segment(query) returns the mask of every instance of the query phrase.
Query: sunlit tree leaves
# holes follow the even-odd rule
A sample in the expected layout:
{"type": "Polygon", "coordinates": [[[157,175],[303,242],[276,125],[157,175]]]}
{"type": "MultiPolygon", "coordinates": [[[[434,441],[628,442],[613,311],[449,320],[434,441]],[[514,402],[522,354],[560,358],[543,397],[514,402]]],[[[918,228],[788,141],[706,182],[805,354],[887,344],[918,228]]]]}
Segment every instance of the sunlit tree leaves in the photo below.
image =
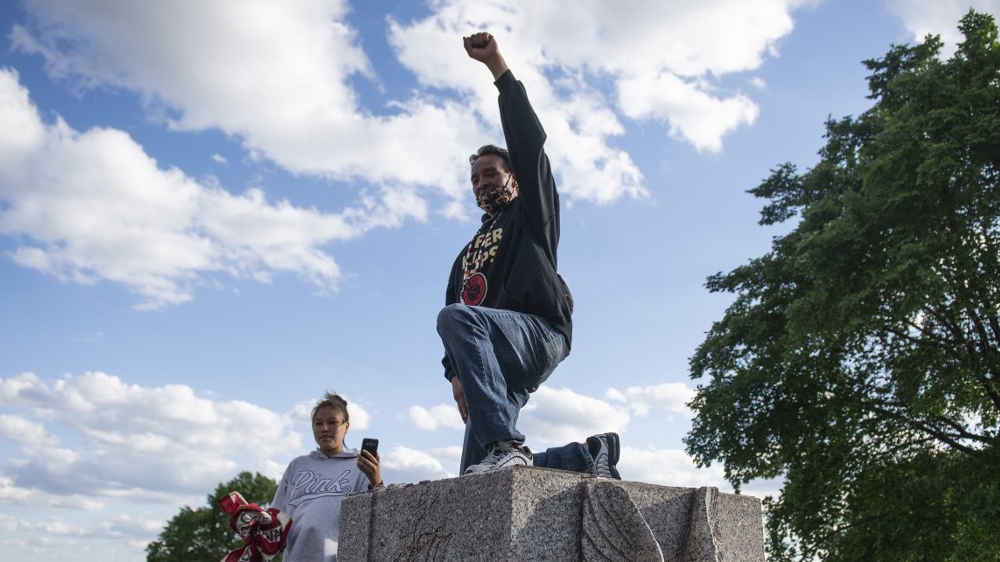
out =
{"type": "Polygon", "coordinates": [[[721,461],[727,478],[737,488],[755,479],[782,478],[781,495],[766,502],[768,550],[772,560],[901,561],[1000,561],[1000,283],[1000,47],[995,20],[988,15],[971,12],[959,23],[965,40],[948,60],[940,58],[941,42],[933,36],[917,46],[894,46],[883,58],[866,61],[872,107],[858,117],[828,121],[819,163],[805,173],[786,163],[750,193],[766,200],[760,223],[767,225],[796,220],[794,229],[774,240],[770,252],[728,273],[710,277],[707,288],[736,295],[721,321],[716,322],[691,359],[691,377],[702,380],[692,404],[697,417],[684,443],[700,465],[721,461]]]}

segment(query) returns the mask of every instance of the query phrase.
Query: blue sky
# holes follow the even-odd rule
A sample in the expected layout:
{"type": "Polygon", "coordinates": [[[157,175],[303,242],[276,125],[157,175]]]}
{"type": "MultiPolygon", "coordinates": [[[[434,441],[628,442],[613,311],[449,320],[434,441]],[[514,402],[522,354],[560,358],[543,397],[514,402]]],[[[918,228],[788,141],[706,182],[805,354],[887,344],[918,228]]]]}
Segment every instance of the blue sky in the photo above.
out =
{"type": "MultiPolygon", "coordinates": [[[[560,267],[576,298],[574,351],[523,411],[520,426],[535,450],[614,430],[624,439],[620,471],[625,479],[685,487],[725,485],[719,466],[696,470],[680,442],[690,425],[688,359],[730,299],[704,290],[705,278],[765,253],[782,230],[757,226],[761,203],[746,193],[784,161],[807,169],[816,162],[826,119],[858,114],[869,106],[863,61],[936,32],[953,49],[957,22],[970,7],[997,14],[1000,1],[894,0],[708,0],[700,2],[375,1],[11,0],[0,7],[0,498],[0,549],[12,560],[142,561],[144,547],[183,505],[200,506],[216,485],[247,469],[278,478],[289,460],[312,449],[308,408],[327,389],[346,395],[352,406],[348,446],[378,436],[387,482],[410,482],[456,476],[462,428],[439,363],[442,351],[434,326],[451,261],[475,230],[479,219],[468,181],[467,155],[485,142],[503,142],[489,71],[466,56],[460,38],[480,29],[494,33],[511,68],[525,84],[544,125],[563,203],[560,267]]],[[[746,492],[767,494],[776,484],[760,483],[746,492]]]]}

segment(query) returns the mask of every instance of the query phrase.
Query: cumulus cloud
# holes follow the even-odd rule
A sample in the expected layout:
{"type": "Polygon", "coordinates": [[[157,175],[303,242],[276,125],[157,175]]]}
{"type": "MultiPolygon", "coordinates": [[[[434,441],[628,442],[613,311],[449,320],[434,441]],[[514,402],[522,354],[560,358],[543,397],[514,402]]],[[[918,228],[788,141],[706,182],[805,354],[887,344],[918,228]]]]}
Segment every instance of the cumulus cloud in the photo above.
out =
{"type": "MultiPolygon", "coordinates": [[[[36,494],[31,490],[16,485],[14,480],[9,476],[5,475],[0,468],[0,498],[7,504],[16,504],[20,505],[37,504],[37,502],[30,501],[36,494]]],[[[5,525],[4,519],[0,516],[0,529],[5,525]]]]}
{"type": "Polygon", "coordinates": [[[520,430],[528,437],[528,446],[541,446],[562,445],[569,442],[582,442],[590,435],[607,432],[622,432],[627,426],[631,417],[624,409],[599,399],[580,394],[568,388],[556,388],[544,386],[533,393],[528,403],[521,411],[518,424],[520,430]]]}
{"type": "MultiPolygon", "coordinates": [[[[544,386],[535,392],[521,413],[518,426],[528,437],[528,445],[540,451],[549,446],[560,446],[569,442],[580,442],[590,435],[610,431],[627,432],[631,412],[644,417],[653,415],[656,409],[676,413],[688,411],[683,405],[693,392],[682,383],[630,388],[624,392],[609,390],[608,395],[610,402],[583,395],[566,388],[551,388],[544,386]]],[[[654,443],[643,446],[623,446],[618,467],[624,479],[668,486],[689,487],[713,486],[730,492],[733,488],[724,481],[721,467],[698,468],[684,450],[657,448],[654,443]]],[[[434,479],[452,476],[446,469],[459,466],[461,447],[455,446],[445,450],[435,450],[430,454],[404,447],[396,447],[382,459],[385,473],[409,478],[434,479]]],[[[415,406],[408,410],[408,419],[416,425],[422,417],[431,418],[427,409],[415,406]]],[[[426,422],[428,426],[421,429],[432,429],[433,422],[426,422]]]]}
{"type": "MultiPolygon", "coordinates": [[[[304,443],[294,412],[282,414],[239,400],[219,401],[201,397],[186,385],[140,386],[103,372],[88,372],[81,375],[68,374],[51,382],[27,372],[0,379],[0,438],[8,452],[0,462],[0,502],[15,509],[0,516],[0,529],[28,544],[41,559],[55,559],[58,549],[78,549],[108,541],[108,552],[141,551],[181,505],[201,506],[206,492],[246,469],[277,479],[290,458],[301,453],[304,443]],[[86,544],[75,542],[78,537],[86,537],[86,544]]],[[[351,411],[365,422],[368,414],[358,407],[351,411]]]]}
{"type": "Polygon", "coordinates": [[[457,476],[445,468],[446,462],[450,466],[457,466],[457,459],[460,454],[460,448],[455,447],[451,448],[427,451],[419,450],[403,446],[396,446],[387,452],[380,452],[382,459],[383,477],[387,482],[402,483],[414,483],[427,480],[434,480],[457,476]],[[453,457],[456,459],[454,465],[448,463],[453,457]]]}
{"type": "Polygon", "coordinates": [[[887,4],[889,11],[898,16],[912,35],[914,41],[921,41],[928,35],[940,35],[945,44],[943,53],[948,56],[955,51],[957,44],[965,39],[957,27],[959,20],[971,9],[984,13],[1000,15],[1000,0],[888,0],[887,4]]]}
{"type": "MultiPolygon", "coordinates": [[[[19,411],[22,418],[30,414],[35,433],[44,435],[73,432],[73,445],[37,447],[27,445],[0,467],[4,477],[0,490],[7,498],[16,500],[18,493],[70,496],[63,507],[89,507],[82,498],[107,499],[153,495],[163,498],[185,493],[200,494],[247,467],[260,467],[271,457],[288,458],[299,448],[300,435],[292,432],[285,417],[242,401],[216,402],[196,396],[190,386],[172,385],[150,388],[127,384],[117,377],[98,371],[77,376],[68,375],[50,385],[29,372],[0,380],[0,403],[7,411],[19,411]],[[246,431],[246,420],[254,420],[254,431],[246,431]]],[[[8,415],[3,426],[27,424],[8,415]]],[[[47,437],[43,442],[52,445],[57,440],[47,437]]]]}
{"type": "Polygon", "coordinates": [[[717,152],[722,149],[722,139],[725,134],[741,125],[753,123],[759,113],[759,109],[750,98],[740,93],[724,99],[720,99],[671,73],[662,73],[658,76],[646,77],[638,76],[624,79],[619,83],[618,95],[625,114],[634,118],[650,118],[666,120],[670,135],[687,139],[696,149],[717,152]]]}
{"type": "Polygon", "coordinates": [[[417,428],[425,430],[435,430],[439,428],[457,429],[462,430],[465,426],[457,409],[454,405],[444,404],[438,404],[428,409],[418,405],[411,406],[407,411],[405,418],[417,428]]]}
{"type": "Polygon", "coordinates": [[[505,58],[542,92],[533,92],[543,115],[557,117],[554,121],[573,125],[549,131],[551,142],[567,151],[584,151],[583,161],[594,163],[590,173],[618,176],[622,191],[616,193],[600,190],[596,198],[642,194],[641,178],[626,154],[613,148],[608,140],[623,133],[616,112],[636,120],[652,119],[668,123],[669,132],[703,150],[718,151],[725,133],[754,121],[759,110],[748,96],[720,89],[715,77],[754,70],[777,51],[777,42],[793,30],[792,11],[815,3],[810,0],[768,0],[751,3],[734,0],[714,0],[700,3],[630,1],[612,3],[559,1],[539,3],[528,0],[477,2],[452,0],[441,2],[429,18],[409,25],[394,24],[391,36],[400,53],[400,60],[422,78],[458,89],[473,89],[481,94],[480,111],[488,111],[491,91],[469,80],[467,67],[447,55],[447,32],[466,34],[477,29],[469,21],[493,32],[504,46],[505,58]],[[618,93],[616,100],[589,86],[595,83],[618,93]]]}
{"type": "Polygon", "coordinates": [[[20,445],[28,447],[51,446],[58,443],[58,438],[47,433],[43,424],[33,422],[22,417],[4,414],[0,416],[0,436],[20,444],[20,445]]]}
{"type": "MultiPolygon", "coordinates": [[[[0,464],[0,501],[26,512],[40,508],[48,510],[31,517],[0,514],[0,528],[36,542],[44,536],[53,549],[75,537],[105,540],[139,549],[156,535],[179,505],[202,506],[204,493],[241,470],[255,470],[276,479],[289,459],[311,446],[311,437],[295,431],[307,428],[313,400],[297,403],[288,412],[278,413],[241,401],[222,401],[201,397],[186,385],[140,386],[98,371],[46,381],[29,372],[0,379],[0,435],[17,449],[0,464]],[[255,420],[253,432],[246,431],[246,420],[255,420]]],[[[565,388],[540,387],[521,414],[521,426],[536,449],[582,440],[592,433],[627,430],[633,412],[675,408],[682,389],[661,387],[629,389],[605,400],[584,395],[565,388]]],[[[722,485],[717,470],[698,470],[683,452],[649,445],[624,447],[618,467],[626,479],[673,486],[722,485]]],[[[388,444],[381,452],[384,478],[388,483],[413,483],[457,476],[461,450],[459,436],[454,445],[437,448],[388,444]]],[[[427,408],[411,407],[399,417],[432,429],[461,430],[451,405],[441,404],[427,408]]],[[[371,413],[348,398],[353,431],[369,427],[371,413]]]]}
{"type": "Polygon", "coordinates": [[[33,27],[17,26],[12,36],[17,49],[45,56],[51,73],[87,87],[110,86],[140,93],[150,111],[174,130],[193,131],[218,128],[239,138],[250,153],[268,159],[293,172],[343,179],[358,178],[389,187],[418,178],[424,187],[453,189],[459,184],[458,161],[482,136],[482,129],[460,102],[400,96],[380,115],[362,107],[350,83],[354,78],[378,80],[354,30],[346,21],[351,4],[343,0],[275,4],[267,0],[222,0],[208,4],[194,0],[142,5],[127,1],[87,0],[68,6],[55,0],[41,0],[27,5],[38,23],[33,27]],[[373,156],[392,154],[392,159],[373,156]]]}
{"type": "MultiPolygon", "coordinates": [[[[529,445],[534,446],[562,445],[568,442],[580,442],[590,435],[612,431],[622,431],[627,427],[630,417],[626,406],[616,405],[600,399],[580,394],[568,388],[557,388],[542,385],[531,397],[528,403],[521,411],[518,421],[518,428],[529,437],[529,445]]],[[[464,424],[453,404],[439,404],[428,408],[418,405],[411,405],[401,417],[419,429],[431,431],[444,429],[464,431],[464,424]]],[[[620,402],[626,400],[613,397],[612,399],[620,402]]]]}
{"type": "Polygon", "coordinates": [[[111,128],[77,132],[61,121],[44,126],[14,71],[0,69],[0,120],[25,121],[24,134],[0,133],[0,198],[7,203],[0,207],[0,232],[21,241],[10,255],[19,264],[65,280],[88,284],[103,281],[121,282],[140,297],[140,308],[157,308],[190,300],[194,289],[216,273],[268,283],[275,273],[295,273],[323,290],[334,290],[341,275],[339,266],[322,247],[330,241],[350,239],[374,227],[397,225],[407,213],[423,211],[386,191],[384,199],[368,198],[338,214],[294,206],[286,201],[269,202],[261,189],[252,188],[236,196],[217,186],[196,181],[175,168],[163,169],[127,134],[111,128]]]}
{"type": "Polygon", "coordinates": [[[695,390],[680,381],[645,387],[630,387],[623,391],[611,388],[604,394],[608,399],[624,404],[637,416],[643,417],[649,415],[652,410],[662,410],[672,414],[682,414],[690,417],[691,412],[687,405],[694,397],[695,390]]]}
{"type": "MultiPolygon", "coordinates": [[[[685,404],[694,397],[694,391],[684,383],[666,383],[647,387],[630,387],[622,391],[610,387],[605,395],[604,399],[583,395],[571,389],[542,386],[532,396],[520,413],[517,426],[529,439],[529,445],[536,446],[562,445],[568,442],[581,442],[588,436],[600,433],[627,431],[632,416],[647,417],[659,411],[667,414],[666,421],[674,421],[676,414],[688,418],[692,414],[685,404]]],[[[402,418],[422,430],[452,429],[462,430],[464,426],[453,405],[439,404],[429,409],[419,405],[410,406],[402,418]]]]}
{"type": "MultiPolygon", "coordinates": [[[[277,5],[267,0],[180,1],[138,4],[127,0],[37,0],[24,5],[32,17],[9,33],[14,50],[44,57],[49,76],[78,90],[106,89],[137,94],[152,126],[160,125],[169,135],[218,129],[243,146],[249,162],[271,161],[292,174],[325,178],[354,195],[354,203],[333,213],[299,207],[268,195],[268,186],[234,187],[191,178],[182,170],[161,164],[127,133],[109,126],[80,131],[62,120],[44,123],[13,70],[0,73],[0,109],[6,128],[0,134],[2,233],[19,240],[10,256],[20,265],[73,283],[122,283],[139,296],[142,309],[188,302],[198,286],[213,284],[218,274],[268,283],[276,274],[297,274],[325,291],[335,290],[342,273],[326,245],[436,214],[467,219],[467,175],[461,164],[469,150],[487,140],[500,143],[495,91],[485,71],[462,53],[459,37],[483,26],[495,33],[515,71],[527,84],[549,136],[549,150],[567,205],[579,201],[607,204],[624,197],[648,197],[641,170],[619,143],[630,120],[663,122],[666,133],[702,150],[719,151],[726,134],[755,120],[759,109],[748,94],[722,86],[720,77],[757,70],[792,29],[792,13],[814,0],[731,0],[604,3],[447,0],[431,4],[428,16],[404,22],[388,16],[387,39],[416,87],[384,92],[384,100],[363,99],[357,87],[360,80],[381,88],[387,76],[370,59],[349,17],[353,7],[345,0],[330,0],[277,5]]],[[[226,166],[225,158],[212,152],[204,157],[226,166]]]]}
{"type": "Polygon", "coordinates": [[[730,491],[732,487],[725,482],[722,468],[714,466],[706,469],[700,469],[695,466],[692,459],[682,450],[673,449],[636,448],[627,446],[622,448],[618,469],[624,479],[677,487],[699,487],[710,486],[730,491]]]}

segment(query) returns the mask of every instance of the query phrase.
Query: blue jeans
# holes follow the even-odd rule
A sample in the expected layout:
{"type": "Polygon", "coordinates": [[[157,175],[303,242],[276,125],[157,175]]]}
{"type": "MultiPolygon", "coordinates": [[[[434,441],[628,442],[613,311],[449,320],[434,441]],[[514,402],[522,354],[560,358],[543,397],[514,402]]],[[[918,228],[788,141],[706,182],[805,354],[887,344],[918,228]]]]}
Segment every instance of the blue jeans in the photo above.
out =
{"type": "Polygon", "coordinates": [[[437,329],[452,367],[462,385],[469,414],[462,454],[461,473],[469,466],[480,462],[485,456],[489,446],[498,441],[524,442],[525,436],[515,428],[520,410],[527,402],[529,397],[569,353],[564,336],[553,329],[547,321],[537,316],[509,310],[458,304],[450,304],[440,311],[437,320],[437,329]]]}
{"type": "Polygon", "coordinates": [[[533,466],[551,468],[586,473],[592,470],[594,460],[590,452],[583,444],[574,442],[560,447],[550,448],[543,452],[532,454],[533,466]]]}

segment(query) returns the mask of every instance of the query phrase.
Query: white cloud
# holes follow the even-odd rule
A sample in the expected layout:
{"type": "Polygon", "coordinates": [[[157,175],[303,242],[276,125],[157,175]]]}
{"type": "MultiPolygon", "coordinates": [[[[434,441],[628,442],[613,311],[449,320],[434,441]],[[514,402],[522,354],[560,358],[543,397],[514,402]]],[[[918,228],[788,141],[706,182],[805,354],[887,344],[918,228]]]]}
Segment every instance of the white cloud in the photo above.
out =
{"type": "Polygon", "coordinates": [[[725,134],[741,125],[754,123],[760,109],[747,96],[739,94],[723,99],[716,98],[707,91],[668,72],[664,72],[656,76],[637,76],[624,79],[619,84],[619,101],[628,116],[636,119],[653,118],[667,121],[670,134],[688,139],[697,149],[718,152],[722,149],[722,139],[725,134]]]}
{"type": "Polygon", "coordinates": [[[527,444],[532,447],[560,445],[570,442],[582,442],[590,435],[608,432],[620,432],[628,426],[630,415],[621,408],[601,400],[579,394],[567,388],[555,388],[544,386],[533,393],[528,403],[521,411],[518,427],[527,438],[527,444]]]}
{"type": "Polygon", "coordinates": [[[413,405],[408,410],[406,416],[415,427],[425,430],[436,430],[439,424],[430,411],[420,406],[413,405]]]}
{"type": "Polygon", "coordinates": [[[0,145],[5,149],[0,152],[0,169],[18,169],[17,163],[41,146],[44,141],[45,131],[30,100],[28,91],[20,86],[18,73],[11,69],[0,69],[0,120],[7,125],[0,130],[0,145]]]}
{"type": "Polygon", "coordinates": [[[50,498],[48,502],[48,506],[53,508],[93,512],[97,512],[105,508],[108,503],[93,498],[75,495],[69,496],[59,496],[50,498]]]}
{"type": "Polygon", "coordinates": [[[51,72],[92,87],[107,85],[138,92],[173,129],[197,131],[216,127],[241,139],[249,152],[268,158],[291,171],[345,179],[354,177],[390,187],[415,180],[430,190],[442,186],[454,196],[463,155],[481,138],[477,124],[461,104],[398,97],[385,118],[362,109],[349,81],[355,77],[377,80],[355,30],[345,21],[350,4],[343,0],[323,0],[277,4],[268,0],[221,0],[211,3],[189,0],[142,5],[126,0],[86,0],[67,6],[55,0],[41,0],[26,6],[39,21],[37,28],[16,27],[13,37],[16,48],[45,56],[51,72]]]}
{"type": "Polygon", "coordinates": [[[622,447],[618,468],[624,480],[636,481],[671,486],[697,488],[707,486],[716,487],[724,491],[731,491],[732,487],[725,482],[721,467],[712,467],[705,469],[697,468],[690,457],[681,450],[648,448],[622,447]]]}
{"type": "Polygon", "coordinates": [[[149,494],[173,496],[183,492],[200,494],[246,467],[259,467],[272,457],[290,458],[301,438],[290,430],[288,422],[280,415],[241,401],[216,402],[196,396],[188,386],[173,385],[151,388],[125,384],[120,378],[98,372],[67,376],[49,385],[30,372],[0,380],[0,404],[8,411],[30,412],[32,424],[44,426],[44,443],[55,442],[48,434],[74,433],[72,448],[25,446],[17,457],[0,466],[4,478],[0,491],[6,498],[23,500],[35,493],[70,497],[62,507],[90,509],[88,501],[124,497],[150,499],[149,494]]]}
{"type": "Polygon", "coordinates": [[[0,117],[23,118],[43,131],[41,138],[27,143],[20,136],[0,134],[0,154],[4,161],[0,169],[0,198],[9,203],[0,210],[0,232],[23,240],[11,255],[18,264],[80,284],[107,280],[122,283],[142,298],[140,307],[156,308],[189,300],[193,289],[215,273],[267,282],[274,273],[296,273],[323,289],[334,289],[341,274],[337,263],[321,247],[331,241],[348,239],[377,226],[395,226],[411,211],[422,213],[422,209],[389,190],[337,215],[296,207],[285,201],[269,202],[259,188],[236,196],[214,186],[200,184],[176,169],[162,170],[128,135],[112,129],[96,129],[80,134],[61,122],[43,127],[35,107],[22,102],[26,93],[12,71],[0,71],[0,117]]]}
{"type": "Polygon", "coordinates": [[[242,139],[248,149],[298,173],[360,178],[378,184],[440,190],[453,197],[466,195],[460,157],[484,137],[481,121],[496,129],[495,95],[486,72],[464,56],[459,37],[475,29],[470,21],[494,31],[519,74],[528,77],[564,169],[567,195],[605,202],[624,195],[642,195],[641,175],[625,153],[608,145],[609,137],[623,134],[613,106],[587,84],[599,84],[601,76],[630,84],[664,72],[691,79],[684,83],[711,99],[694,107],[668,103],[676,95],[665,91],[666,101],[641,101],[644,109],[621,107],[624,115],[670,121],[672,130],[700,147],[717,149],[725,132],[752,120],[755,109],[746,97],[719,97],[707,87],[711,77],[757,69],[792,28],[791,12],[810,0],[764,0],[750,4],[737,0],[604,3],[454,0],[434,3],[429,17],[404,24],[390,19],[389,40],[419,83],[476,94],[475,113],[468,112],[465,101],[411,92],[392,94],[384,116],[367,110],[350,83],[354,77],[381,83],[354,29],[347,23],[348,3],[342,0],[317,1],[278,7],[264,0],[189,1],[139,6],[127,1],[87,0],[68,7],[54,0],[41,0],[28,6],[39,23],[35,28],[16,27],[13,37],[17,49],[46,56],[51,73],[92,87],[108,85],[137,92],[175,128],[185,130],[221,129],[242,139]],[[564,77],[562,83],[544,77],[550,70],[564,77]],[[567,154],[581,151],[585,154],[575,162],[567,154]],[[373,158],[372,154],[392,154],[394,158],[373,158]],[[719,115],[717,108],[739,107],[719,115]]]}
{"type": "Polygon", "coordinates": [[[607,202],[623,195],[643,195],[640,175],[626,154],[610,147],[608,139],[623,133],[614,109],[635,120],[653,119],[667,123],[669,131],[700,149],[720,151],[723,136],[737,127],[754,122],[759,109],[745,94],[718,92],[715,78],[732,73],[753,71],[777,53],[777,42],[793,30],[792,10],[815,4],[814,0],[767,0],[750,3],[739,0],[716,0],[696,3],[676,1],[654,2],[639,0],[612,3],[598,2],[510,0],[489,2],[454,0],[441,2],[432,16],[408,26],[393,24],[390,38],[400,52],[400,60],[427,83],[477,92],[480,112],[488,116],[496,94],[470,77],[470,65],[450,56],[448,38],[483,28],[496,34],[507,59],[516,73],[532,85],[532,95],[540,114],[548,117],[550,139],[557,153],[583,152],[582,161],[591,163],[590,168],[568,161],[570,178],[583,181],[585,198],[607,202]],[[622,191],[590,190],[586,174],[574,173],[585,169],[592,174],[616,177],[622,191]],[[587,85],[607,80],[618,93],[617,109],[587,85]],[[571,123],[571,128],[553,127],[553,123],[571,123]],[[551,73],[561,77],[550,81],[551,73]]]}
{"type": "Polygon", "coordinates": [[[0,512],[0,531],[3,531],[7,537],[12,537],[19,526],[19,522],[17,519],[5,512],[0,512]]]}
{"type": "Polygon", "coordinates": [[[435,430],[439,428],[457,429],[462,431],[464,424],[456,406],[447,404],[439,404],[427,409],[418,405],[411,406],[408,410],[405,418],[417,428],[425,430],[435,430]]]}
{"type": "MultiPolygon", "coordinates": [[[[283,415],[239,400],[217,401],[197,396],[191,388],[180,384],[144,388],[99,371],[67,376],[47,382],[30,372],[0,379],[0,436],[22,436],[11,441],[17,448],[0,460],[0,503],[13,507],[13,515],[0,516],[0,527],[10,536],[23,537],[38,559],[56,559],[58,550],[80,550],[81,543],[112,552],[140,552],[181,505],[201,506],[206,492],[243,470],[255,471],[278,479],[290,458],[301,452],[303,437],[292,428],[299,425],[292,415],[283,415]],[[85,536],[86,544],[74,541],[85,536]]],[[[364,425],[369,414],[353,404],[351,411],[364,425]]]]}
{"type": "MultiPolygon", "coordinates": [[[[141,546],[156,535],[179,505],[202,505],[204,493],[246,466],[277,479],[289,458],[301,453],[303,437],[291,429],[307,423],[313,400],[297,404],[283,415],[240,401],[218,401],[200,397],[187,385],[142,387],[105,373],[92,372],[47,382],[30,372],[0,379],[0,409],[0,436],[23,430],[46,446],[29,446],[18,440],[19,452],[0,463],[0,501],[33,516],[0,516],[0,526],[10,534],[31,537],[32,544],[56,548],[72,536],[141,546]],[[60,447],[52,446],[58,439],[66,443],[60,447]]],[[[676,411],[685,395],[684,385],[662,385],[609,392],[605,401],[562,388],[540,387],[522,413],[522,424],[530,445],[537,449],[583,440],[589,434],[627,430],[631,412],[676,411]]],[[[682,487],[716,486],[728,491],[719,469],[697,469],[681,450],[623,446],[618,467],[626,480],[682,487]]],[[[387,483],[409,483],[455,477],[462,447],[425,448],[397,445],[382,450],[383,477],[387,483]]],[[[444,403],[427,409],[416,407],[406,413],[411,422],[425,416],[430,426],[457,429],[449,419],[454,408],[444,403]]],[[[353,433],[369,425],[370,412],[348,399],[353,433]]]]}
{"type": "MultiPolygon", "coordinates": [[[[145,537],[158,535],[163,529],[164,523],[163,521],[141,516],[123,515],[117,515],[100,522],[100,527],[107,538],[118,539],[129,537],[145,537]]],[[[145,543],[140,546],[144,547],[145,543]]]]}
{"type": "Polygon", "coordinates": [[[443,451],[438,451],[436,456],[433,452],[427,452],[403,446],[395,446],[387,453],[382,454],[382,463],[383,479],[388,483],[415,483],[420,481],[441,479],[456,476],[444,468],[443,460],[451,460],[450,456],[455,453],[454,448],[443,451]],[[399,480],[400,476],[407,480],[399,480]]]}
{"type": "Polygon", "coordinates": [[[957,46],[964,38],[958,28],[959,20],[967,14],[970,9],[1000,17],[1000,0],[888,0],[887,4],[890,11],[902,20],[905,26],[913,36],[913,41],[922,41],[928,35],[940,35],[945,44],[943,52],[947,57],[954,52],[957,46]]]}
{"type": "Polygon", "coordinates": [[[23,417],[4,414],[0,416],[0,437],[5,438],[27,447],[50,446],[59,442],[57,437],[49,435],[46,431],[44,425],[23,418],[23,417]]]}
{"type": "Polygon", "coordinates": [[[354,430],[363,430],[368,428],[370,424],[371,416],[367,410],[359,404],[353,403],[348,399],[348,410],[350,415],[351,429],[354,430]]]}
{"type": "MultiPolygon", "coordinates": [[[[630,387],[623,391],[611,388],[605,393],[606,400],[582,395],[568,388],[540,387],[521,411],[518,420],[518,428],[528,437],[528,445],[539,448],[571,442],[583,442],[588,436],[601,433],[626,431],[632,416],[645,417],[658,410],[667,412],[666,421],[673,422],[677,413],[687,420],[692,414],[685,404],[694,397],[694,391],[684,383],[665,383],[648,387],[630,387]]],[[[418,405],[411,406],[402,417],[418,428],[425,430],[444,428],[461,430],[465,428],[452,405],[440,404],[428,409],[418,405]]]]}
{"type": "MultiPolygon", "coordinates": [[[[175,132],[218,129],[242,144],[251,159],[268,159],[291,173],[330,178],[356,195],[356,203],[333,214],[269,199],[261,186],[237,193],[158,164],[130,135],[111,127],[79,131],[63,121],[45,125],[13,70],[0,73],[0,109],[4,122],[18,124],[0,133],[0,198],[4,202],[1,232],[20,241],[10,256],[20,265],[75,283],[120,282],[139,296],[142,309],[188,302],[198,286],[215,284],[217,274],[268,283],[277,274],[293,272],[325,291],[335,290],[342,272],[324,246],[379,228],[390,228],[437,213],[464,218],[471,212],[464,160],[469,151],[487,141],[500,142],[495,93],[486,70],[466,57],[459,38],[481,25],[493,30],[517,75],[526,82],[549,136],[549,150],[567,205],[581,200],[605,205],[623,197],[648,197],[641,170],[617,143],[626,133],[625,120],[663,122],[668,133],[702,150],[719,151],[726,133],[754,122],[759,109],[747,94],[722,88],[718,77],[757,70],[792,28],[792,12],[814,0],[711,0],[701,3],[630,0],[623,3],[450,0],[432,3],[428,17],[403,23],[389,18],[387,39],[420,88],[388,93],[382,107],[374,107],[355,90],[355,80],[384,84],[347,17],[352,8],[346,0],[317,0],[278,5],[268,0],[179,1],[137,4],[128,0],[38,0],[25,5],[33,23],[15,26],[10,36],[15,49],[44,57],[49,74],[82,90],[104,88],[138,94],[151,121],[175,132]]],[[[204,157],[225,164],[214,152],[204,157]]]]}
{"type": "Polygon", "coordinates": [[[695,390],[683,383],[676,382],[644,387],[629,387],[623,392],[613,388],[609,388],[605,395],[608,399],[626,404],[630,411],[641,417],[649,415],[650,411],[659,409],[674,414],[682,414],[688,417],[692,417],[692,411],[685,405],[694,398],[695,390]]]}
{"type": "MultiPolygon", "coordinates": [[[[30,500],[37,494],[31,490],[17,486],[14,480],[0,471],[0,498],[6,504],[12,505],[17,504],[21,505],[38,504],[30,500]]],[[[0,528],[3,528],[4,520],[0,517],[0,528]]]]}
{"type": "Polygon", "coordinates": [[[45,522],[40,530],[47,534],[59,536],[65,536],[82,537],[88,533],[82,528],[68,523],[61,518],[52,517],[45,522]]]}

